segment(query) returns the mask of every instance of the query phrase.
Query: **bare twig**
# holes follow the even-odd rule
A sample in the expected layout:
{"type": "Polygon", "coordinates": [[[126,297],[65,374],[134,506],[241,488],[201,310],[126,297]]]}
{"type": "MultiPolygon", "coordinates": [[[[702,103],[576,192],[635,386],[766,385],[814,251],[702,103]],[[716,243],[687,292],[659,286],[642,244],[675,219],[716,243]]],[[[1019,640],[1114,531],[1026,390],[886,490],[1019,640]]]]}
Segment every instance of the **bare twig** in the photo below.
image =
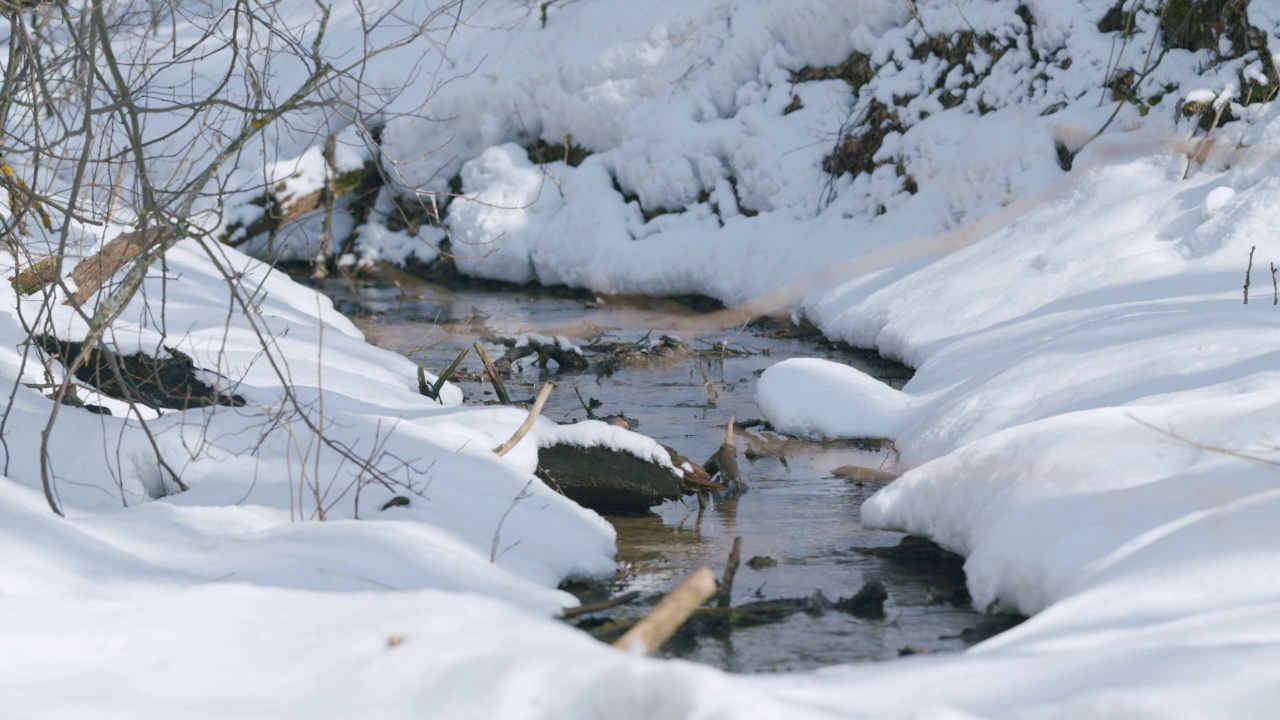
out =
{"type": "Polygon", "coordinates": [[[496,563],[499,558],[509,550],[519,545],[521,541],[517,540],[513,543],[500,551],[499,547],[502,527],[508,517],[520,502],[532,496],[529,490],[535,478],[531,478],[514,498],[511,503],[500,519],[494,533],[491,544],[491,563],[496,563]]]}
{"type": "MultiPolygon", "coordinates": [[[[1128,414],[1129,418],[1146,427],[1177,442],[1192,448],[1216,453],[1244,460],[1272,468],[1280,468],[1280,460],[1273,460],[1248,453],[1238,449],[1204,443],[1185,437],[1171,428],[1162,428],[1141,419],[1132,414],[1128,414]]],[[[1269,448],[1273,451],[1280,450],[1280,448],[1269,448]]]]}
{"type": "Polygon", "coordinates": [[[1243,287],[1243,304],[1248,304],[1248,295],[1250,284],[1250,276],[1252,265],[1253,256],[1257,246],[1251,246],[1245,280],[1243,287]]]}

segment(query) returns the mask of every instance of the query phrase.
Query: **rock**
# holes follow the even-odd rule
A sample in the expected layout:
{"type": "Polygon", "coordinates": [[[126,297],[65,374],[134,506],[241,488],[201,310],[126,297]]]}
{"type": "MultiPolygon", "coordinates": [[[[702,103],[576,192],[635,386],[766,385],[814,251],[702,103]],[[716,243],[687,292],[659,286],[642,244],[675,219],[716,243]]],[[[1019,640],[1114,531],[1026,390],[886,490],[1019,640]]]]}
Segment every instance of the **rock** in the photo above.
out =
{"type": "Polygon", "coordinates": [[[834,603],[833,608],[839,611],[848,613],[860,618],[871,619],[884,618],[884,601],[888,599],[888,594],[883,584],[878,580],[872,580],[865,583],[861,589],[851,598],[840,598],[834,603]]]}
{"type": "Polygon", "coordinates": [[[583,506],[600,512],[623,513],[642,513],[666,500],[678,499],[680,495],[680,478],[668,468],[641,459],[629,453],[602,447],[581,447],[563,444],[540,448],[537,475],[551,487],[583,506]]]}
{"type": "Polygon", "coordinates": [[[409,506],[411,501],[406,497],[398,495],[393,497],[382,506],[381,510],[385,511],[390,508],[394,507],[409,506]]]}
{"type": "Polygon", "coordinates": [[[851,547],[854,552],[924,565],[950,567],[961,569],[964,563],[964,558],[943,548],[927,538],[913,535],[908,535],[903,537],[897,546],[877,547],[851,547]]]}

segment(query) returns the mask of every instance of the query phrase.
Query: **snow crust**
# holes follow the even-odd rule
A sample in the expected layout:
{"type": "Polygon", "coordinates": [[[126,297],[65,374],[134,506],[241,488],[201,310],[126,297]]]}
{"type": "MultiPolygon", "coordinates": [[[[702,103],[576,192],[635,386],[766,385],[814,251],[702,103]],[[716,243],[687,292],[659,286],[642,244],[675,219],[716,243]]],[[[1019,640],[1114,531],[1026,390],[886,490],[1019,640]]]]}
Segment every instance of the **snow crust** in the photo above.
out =
{"type": "MultiPolygon", "coordinates": [[[[390,192],[463,188],[446,217],[459,268],[478,276],[581,286],[604,292],[703,293],[747,311],[805,315],[833,338],[875,348],[918,369],[900,392],[846,367],[816,360],[779,363],[759,379],[758,404],[777,428],[808,436],[892,436],[909,471],[863,506],[864,523],[924,534],[963,554],[975,604],[1036,614],[1021,626],[960,655],[833,669],[795,677],[747,678],[619,653],[547,618],[574,599],[554,588],[563,577],[612,574],[612,528],[533,479],[537,448],[556,441],[607,445],[663,462],[661,447],[617,428],[542,424],[503,459],[490,452],[524,420],[519,409],[467,407],[454,386],[437,403],[417,395],[413,363],[370,347],[330,303],[237,252],[182,242],[167,257],[164,319],[137,299],[111,337],[124,352],[177,347],[247,406],[163,414],[151,421],[154,448],[135,420],[63,410],[49,437],[63,520],[45,508],[37,452],[52,404],[32,386],[48,381],[19,349],[40,302],[2,286],[0,376],[17,383],[3,429],[6,464],[0,486],[0,683],[10,717],[690,717],[1110,718],[1271,717],[1280,681],[1280,420],[1279,323],[1267,282],[1280,214],[1280,104],[1241,105],[1243,81],[1266,77],[1258,51],[1218,63],[1209,51],[1170,50],[1142,81],[1142,103],[1119,106],[1103,85],[1117,68],[1141,69],[1159,19],[1141,10],[1128,41],[1097,28],[1110,0],[1051,3],[1013,3],[896,2],[655,0],[533,3],[493,0],[467,4],[461,26],[383,56],[368,72],[405,91],[377,100],[399,187],[388,188],[359,234],[363,257],[433,258],[445,233],[390,231],[390,192]],[[868,172],[830,177],[821,163],[874,99],[900,116],[868,172]],[[858,50],[878,69],[855,97],[841,80],[792,81],[794,70],[842,62],[858,50]],[[915,48],[965,32],[991,36],[1005,51],[974,50],[964,66],[915,48]],[[214,259],[263,289],[257,312],[233,312],[214,259]],[[308,444],[303,410],[322,421],[327,437],[377,459],[378,481],[331,446],[308,444]],[[1210,144],[1176,105],[1184,99],[1231,111],[1210,144]],[[533,139],[590,150],[582,164],[535,163],[524,148],[533,139]],[[176,495],[157,452],[192,489],[176,495]],[[1254,252],[1248,305],[1241,302],[1249,252],[1254,252]],[[269,338],[276,367],[261,355],[260,336],[269,338]],[[398,493],[411,504],[380,509],[398,493]]],[[[336,133],[346,169],[370,159],[347,115],[316,112],[279,127],[244,175],[310,193],[324,180],[323,138],[336,133]]],[[[1255,0],[1248,14],[1276,49],[1280,10],[1255,0]]],[[[361,33],[350,8],[334,14],[328,43],[350,43],[361,33]]],[[[68,338],[84,332],[84,321],[56,303],[50,326],[68,338]]],[[[281,11],[298,23],[314,16],[314,4],[284,0],[281,11]]],[[[86,252],[104,236],[75,227],[70,240],[86,252]]],[[[219,222],[250,219],[254,210],[232,203],[219,222]]],[[[300,68],[279,67],[273,80],[285,84],[300,68]]],[[[303,222],[292,230],[303,243],[316,227],[303,222]]]]}

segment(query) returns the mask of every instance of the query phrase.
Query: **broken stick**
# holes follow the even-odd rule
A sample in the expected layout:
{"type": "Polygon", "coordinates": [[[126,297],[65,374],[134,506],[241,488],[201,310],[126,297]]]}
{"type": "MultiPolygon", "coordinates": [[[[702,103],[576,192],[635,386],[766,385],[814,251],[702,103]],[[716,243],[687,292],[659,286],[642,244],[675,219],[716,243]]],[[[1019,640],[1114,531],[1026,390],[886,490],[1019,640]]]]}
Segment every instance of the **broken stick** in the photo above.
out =
{"type": "Polygon", "coordinates": [[[494,451],[499,456],[505,455],[524,437],[533,426],[544,406],[551,391],[554,387],[554,383],[548,382],[542,386],[526,419],[511,438],[497,447],[494,451]]]}
{"type": "Polygon", "coordinates": [[[730,607],[732,587],[736,573],[740,563],[741,536],[734,538],[731,551],[729,555],[722,581],[717,596],[716,606],[723,608],[730,607]]]}
{"type": "Polygon", "coordinates": [[[463,348],[455,358],[438,377],[436,382],[432,388],[432,397],[438,400],[439,394],[447,380],[451,377],[467,354],[469,349],[463,348]]]}
{"type": "Polygon", "coordinates": [[[418,389],[421,394],[434,400],[439,400],[439,394],[448,378],[454,373],[468,352],[468,349],[464,348],[437,378],[434,384],[429,385],[426,380],[425,363],[419,363],[417,369],[418,389]]]}
{"type": "Polygon", "coordinates": [[[510,398],[492,360],[480,342],[476,342],[474,346],[484,366],[499,401],[503,405],[510,404],[510,398]]]}
{"type": "Polygon", "coordinates": [[[644,617],[613,643],[613,647],[629,652],[638,647],[645,654],[652,654],[666,642],[693,613],[702,604],[716,592],[716,580],[712,571],[704,566],[695,571],[665,597],[644,617]]]}
{"type": "Polygon", "coordinates": [[[703,464],[706,471],[711,474],[712,479],[717,479],[724,486],[726,494],[732,496],[744,493],[747,489],[746,483],[742,481],[737,462],[736,456],[737,452],[733,437],[734,417],[731,416],[726,426],[726,435],[721,447],[703,464]]]}

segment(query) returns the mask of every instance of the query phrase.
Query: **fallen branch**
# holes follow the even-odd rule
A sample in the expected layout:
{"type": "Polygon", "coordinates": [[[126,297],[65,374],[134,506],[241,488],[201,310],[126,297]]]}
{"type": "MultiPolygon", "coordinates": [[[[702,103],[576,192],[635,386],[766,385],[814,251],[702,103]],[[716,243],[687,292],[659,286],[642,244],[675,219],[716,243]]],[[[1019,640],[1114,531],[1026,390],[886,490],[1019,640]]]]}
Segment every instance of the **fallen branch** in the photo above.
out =
{"type": "Polygon", "coordinates": [[[741,536],[735,537],[730,552],[721,584],[717,596],[716,607],[729,607],[731,598],[732,587],[736,573],[740,563],[741,536]]]}
{"type": "MultiPolygon", "coordinates": [[[[94,255],[79,262],[72,272],[71,276],[77,290],[63,304],[81,306],[123,267],[144,252],[151,243],[169,238],[170,232],[168,226],[153,226],[145,232],[129,232],[119,235],[105,245],[94,255]]],[[[30,267],[14,278],[13,283],[21,294],[31,294],[56,281],[51,263],[43,261],[30,267]]]]}
{"type": "Polygon", "coordinates": [[[700,606],[716,592],[716,580],[712,571],[705,566],[696,570],[666,596],[646,615],[613,644],[615,648],[631,652],[638,648],[644,654],[651,654],[661,647],[692,614],[700,606]]]}
{"type": "Polygon", "coordinates": [[[455,358],[438,377],[436,382],[432,388],[431,398],[439,399],[439,394],[447,380],[451,377],[468,353],[468,348],[463,348],[455,358]]]}
{"type": "Polygon", "coordinates": [[[469,351],[464,348],[446,368],[442,371],[433,385],[427,385],[424,363],[419,363],[417,369],[418,390],[420,394],[434,400],[439,400],[439,394],[448,378],[452,376],[469,351]]]}
{"type": "Polygon", "coordinates": [[[10,280],[12,284],[20,295],[30,295],[56,280],[57,258],[50,256],[37,261],[25,270],[10,280]]]}
{"type": "Polygon", "coordinates": [[[499,402],[505,405],[510,403],[510,398],[494,364],[484,347],[480,342],[475,342],[474,347],[489,377],[499,402]]]}
{"type": "Polygon", "coordinates": [[[600,602],[574,607],[563,608],[563,618],[568,619],[582,615],[606,610],[624,604],[628,603],[640,597],[640,591],[631,591],[620,595],[600,602]]]}
{"type": "Polygon", "coordinates": [[[501,457],[511,450],[528,432],[533,426],[537,418],[540,414],[550,393],[554,387],[554,383],[548,382],[541,388],[533,405],[526,419],[511,438],[497,447],[494,452],[501,457]]]}

